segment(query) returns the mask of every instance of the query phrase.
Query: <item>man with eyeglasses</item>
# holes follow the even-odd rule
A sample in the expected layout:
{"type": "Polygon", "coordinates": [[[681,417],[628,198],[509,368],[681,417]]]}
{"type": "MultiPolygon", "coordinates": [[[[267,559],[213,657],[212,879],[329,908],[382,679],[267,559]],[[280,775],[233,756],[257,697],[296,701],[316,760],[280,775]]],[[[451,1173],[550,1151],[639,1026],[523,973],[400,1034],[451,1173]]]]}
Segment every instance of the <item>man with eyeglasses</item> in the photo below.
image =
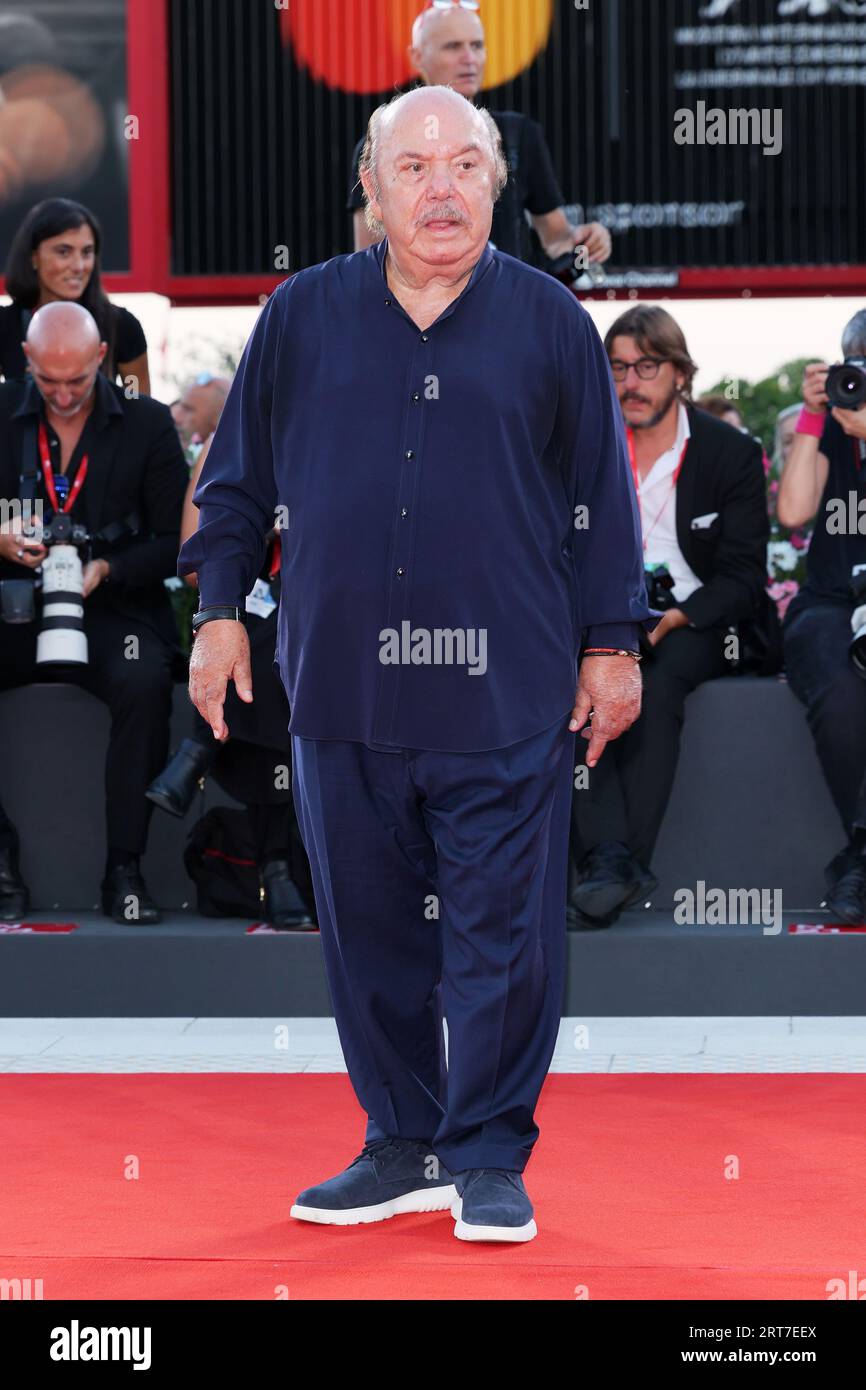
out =
{"type": "Polygon", "coordinates": [[[642,715],[574,794],[568,924],[575,929],[609,928],[624,909],[644,899],[659,882],[648,868],[674,780],[686,697],[701,683],[732,671],[728,640],[733,626],[756,616],[766,604],[766,550],[769,528],[761,444],[694,405],[690,394],[696,367],[678,323],[661,307],[637,305],[615,320],[604,340],[625,423],[632,473],[638,499],[650,601],[665,612],[645,641],[642,715]]]}
{"type": "MultiPolygon", "coordinates": [[[[545,259],[552,263],[583,245],[591,264],[601,264],[611,257],[611,238],[607,229],[598,222],[574,226],[568,220],[547,144],[540,125],[523,114],[510,112],[490,112],[498,126],[509,167],[509,181],[494,209],[491,242],[500,251],[545,268],[545,259]],[[538,255],[538,241],[543,251],[538,255]]],[[[486,39],[477,0],[434,0],[415,20],[408,54],[423,84],[449,86],[474,104],[482,87],[487,59],[486,39]]],[[[378,239],[367,224],[359,168],[364,142],[363,137],[354,150],[348,206],[353,215],[355,250],[364,250],[378,239]]]]}

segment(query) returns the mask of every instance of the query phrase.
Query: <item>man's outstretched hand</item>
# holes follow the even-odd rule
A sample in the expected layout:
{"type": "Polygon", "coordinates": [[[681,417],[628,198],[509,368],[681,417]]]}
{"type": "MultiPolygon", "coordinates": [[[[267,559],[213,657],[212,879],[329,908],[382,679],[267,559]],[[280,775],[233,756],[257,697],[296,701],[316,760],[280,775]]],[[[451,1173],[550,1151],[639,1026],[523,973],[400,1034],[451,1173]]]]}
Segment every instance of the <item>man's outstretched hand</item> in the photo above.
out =
{"type": "Polygon", "coordinates": [[[229,737],[229,731],[222,716],[228,680],[233,679],[239,697],[249,704],[253,699],[249,638],[243,622],[230,619],[215,619],[202,625],[193,639],[189,670],[189,692],[191,701],[212,729],[215,737],[222,742],[229,737]]]}
{"type": "Polygon", "coordinates": [[[569,729],[576,732],[584,724],[592,711],[592,722],[589,728],[582,730],[582,736],[590,741],[587,756],[587,766],[594,767],[608,742],[618,737],[632,725],[641,713],[642,678],[638,663],[627,656],[604,655],[598,656],[586,655],[580,665],[577,692],[569,729]]]}

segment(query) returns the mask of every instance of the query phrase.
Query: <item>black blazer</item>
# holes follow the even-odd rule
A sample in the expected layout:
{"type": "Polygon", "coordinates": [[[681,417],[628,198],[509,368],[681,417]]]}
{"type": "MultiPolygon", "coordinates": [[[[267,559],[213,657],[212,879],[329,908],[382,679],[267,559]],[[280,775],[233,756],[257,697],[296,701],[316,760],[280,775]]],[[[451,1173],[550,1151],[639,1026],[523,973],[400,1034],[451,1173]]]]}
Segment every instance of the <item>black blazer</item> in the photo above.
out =
{"type": "MultiPolygon", "coordinates": [[[[95,590],[92,599],[154,629],[173,647],[179,639],[164,579],[176,574],[182,508],[189,474],[169,408],[147,396],[127,400],[122,389],[99,374],[96,379],[97,398],[90,418],[93,430],[88,447],[88,474],[73,512],[92,534],[135,513],[138,517],[139,534],[112,542],[96,541],[92,550],[93,558],[104,556],[111,562],[111,578],[95,590]]],[[[37,438],[41,398],[33,380],[0,384],[0,498],[11,499],[20,497],[20,476],[25,455],[38,461],[37,438]]],[[[0,578],[23,578],[29,572],[14,562],[0,562],[0,578]]]]}
{"type": "Polygon", "coordinates": [[[737,623],[760,613],[767,582],[767,546],[770,535],[766,486],[761,447],[756,440],[695,406],[687,406],[691,435],[676,490],[676,527],[678,543],[685,560],[703,584],[686,599],[677,605],[696,629],[737,623]]]}

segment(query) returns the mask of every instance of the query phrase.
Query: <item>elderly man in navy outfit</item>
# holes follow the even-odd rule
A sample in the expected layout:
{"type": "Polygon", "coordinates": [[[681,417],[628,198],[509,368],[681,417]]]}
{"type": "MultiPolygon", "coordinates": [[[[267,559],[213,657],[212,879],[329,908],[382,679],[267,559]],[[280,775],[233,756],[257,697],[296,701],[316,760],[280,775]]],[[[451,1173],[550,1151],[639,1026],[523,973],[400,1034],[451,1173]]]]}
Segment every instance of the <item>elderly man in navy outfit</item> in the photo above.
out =
{"type": "Polygon", "coordinates": [[[429,87],[406,94],[373,114],[361,170],[371,225],[384,226],[384,242],[297,273],[270,297],[248,342],[196,492],[200,528],[182,549],[177,572],[198,572],[201,600],[191,661],[190,696],[219,739],[227,737],[222,705],[229,679],[245,701],[252,699],[248,643],[239,612],[262,564],[266,532],[280,520],[282,581],[276,661],[291,704],[294,794],[312,870],[328,982],[349,1077],[368,1119],[363,1150],[343,1172],[300,1193],[292,1217],[343,1226],[409,1212],[451,1210],[459,1239],[525,1241],[537,1233],[522,1174],[539,1133],[533,1115],[555,1045],[563,995],[567,851],[576,731],[583,728],[588,769],[640,713],[639,638],[657,620],[647,607],[638,516],[618,402],[601,342],[585,310],[561,283],[488,246],[493,208],[507,174],[491,117],[449,89],[429,87]]]}

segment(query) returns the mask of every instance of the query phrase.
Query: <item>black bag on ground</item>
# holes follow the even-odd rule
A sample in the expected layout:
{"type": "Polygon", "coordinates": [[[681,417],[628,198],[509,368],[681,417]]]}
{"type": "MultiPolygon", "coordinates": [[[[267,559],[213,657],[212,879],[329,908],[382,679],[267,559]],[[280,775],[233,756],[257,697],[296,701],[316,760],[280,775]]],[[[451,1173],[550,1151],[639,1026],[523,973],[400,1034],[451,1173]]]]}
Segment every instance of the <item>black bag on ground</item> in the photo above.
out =
{"type": "Polygon", "coordinates": [[[196,886],[198,912],[205,917],[224,917],[239,916],[258,920],[262,914],[261,880],[251,828],[245,810],[226,807],[213,807],[191,828],[184,854],[185,868],[196,886]]]}

